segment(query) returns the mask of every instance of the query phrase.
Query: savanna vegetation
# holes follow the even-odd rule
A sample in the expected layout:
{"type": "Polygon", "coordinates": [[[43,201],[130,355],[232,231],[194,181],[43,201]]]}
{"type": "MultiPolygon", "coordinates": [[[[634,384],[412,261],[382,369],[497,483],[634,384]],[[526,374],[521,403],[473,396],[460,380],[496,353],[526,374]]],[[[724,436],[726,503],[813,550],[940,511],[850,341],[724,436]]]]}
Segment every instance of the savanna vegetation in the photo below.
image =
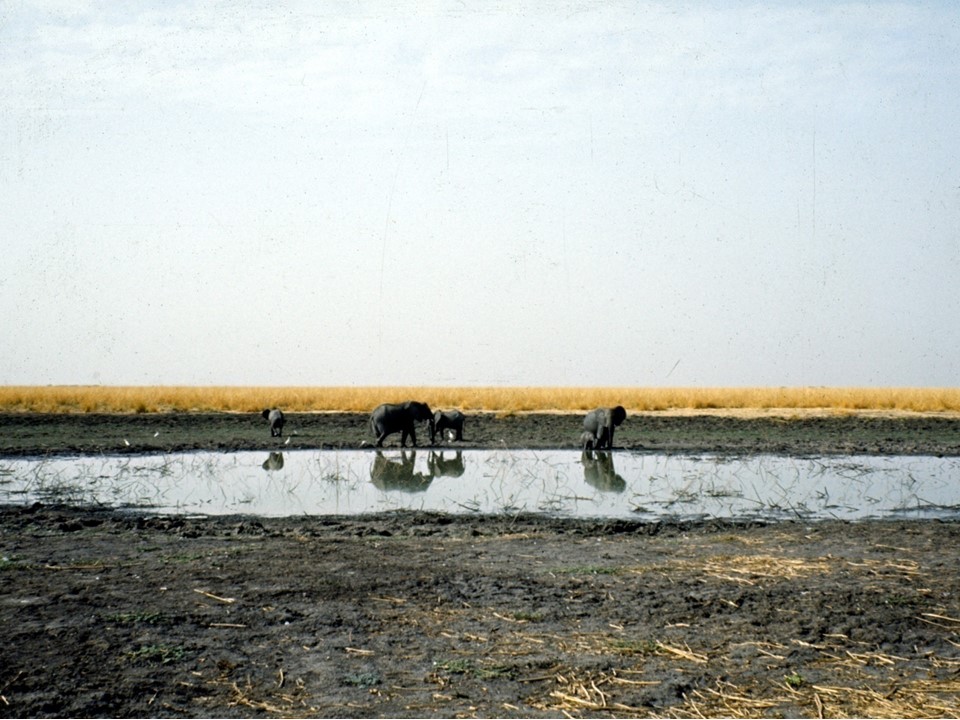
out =
{"type": "Polygon", "coordinates": [[[815,411],[854,412],[869,411],[937,413],[960,412],[960,388],[766,387],[691,388],[605,387],[346,387],[145,386],[0,386],[0,412],[79,413],[230,412],[257,412],[267,407],[280,407],[289,412],[366,412],[382,402],[395,402],[416,398],[434,407],[456,407],[468,411],[504,414],[528,412],[583,412],[599,406],[623,405],[629,412],[695,411],[700,412],[779,411],[792,412],[815,411]]]}

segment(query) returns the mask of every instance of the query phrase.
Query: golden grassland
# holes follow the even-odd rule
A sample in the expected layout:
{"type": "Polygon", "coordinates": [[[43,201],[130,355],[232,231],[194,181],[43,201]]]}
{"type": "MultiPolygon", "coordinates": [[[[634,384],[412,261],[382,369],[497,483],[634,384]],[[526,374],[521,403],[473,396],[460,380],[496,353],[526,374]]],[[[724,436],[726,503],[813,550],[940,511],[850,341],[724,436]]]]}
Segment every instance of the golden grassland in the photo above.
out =
{"type": "Polygon", "coordinates": [[[528,412],[586,412],[596,407],[622,405],[630,412],[757,413],[801,414],[810,412],[847,413],[857,412],[960,413],[960,388],[764,387],[696,388],[597,387],[260,387],[231,386],[0,386],[0,411],[49,413],[258,412],[265,408],[279,407],[288,412],[367,412],[382,402],[400,402],[410,399],[422,400],[435,409],[458,408],[468,411],[504,414],[528,412]]]}

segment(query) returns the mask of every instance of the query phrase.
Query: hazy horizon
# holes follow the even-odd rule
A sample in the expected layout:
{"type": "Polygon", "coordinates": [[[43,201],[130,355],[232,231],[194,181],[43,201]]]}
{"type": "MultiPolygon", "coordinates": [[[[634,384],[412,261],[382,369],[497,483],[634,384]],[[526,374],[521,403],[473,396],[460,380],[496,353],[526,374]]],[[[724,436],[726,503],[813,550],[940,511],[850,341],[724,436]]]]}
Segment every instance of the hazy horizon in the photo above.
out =
{"type": "Polygon", "coordinates": [[[0,383],[7,385],[743,387],[953,387],[960,346],[960,140],[960,7],[950,3],[607,3],[431,4],[429,11],[382,3],[286,3],[282,5],[143,2],[134,5],[28,0],[4,8],[0,36],[0,223],[6,269],[0,277],[0,383]]]}

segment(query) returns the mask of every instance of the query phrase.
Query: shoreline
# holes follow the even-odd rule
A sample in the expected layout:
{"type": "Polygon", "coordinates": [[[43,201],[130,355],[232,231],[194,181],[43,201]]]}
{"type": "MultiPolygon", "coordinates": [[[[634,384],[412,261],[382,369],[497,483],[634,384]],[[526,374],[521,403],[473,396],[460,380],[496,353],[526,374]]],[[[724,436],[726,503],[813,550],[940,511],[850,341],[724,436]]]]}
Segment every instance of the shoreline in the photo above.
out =
{"type": "MultiPolygon", "coordinates": [[[[283,438],[270,437],[269,427],[259,414],[247,413],[181,413],[93,414],[0,413],[0,457],[181,452],[196,450],[229,451],[257,450],[286,451],[309,449],[363,449],[373,445],[368,413],[288,413],[283,438]]],[[[960,455],[960,415],[865,413],[829,414],[813,413],[785,418],[775,413],[735,415],[728,412],[668,413],[631,414],[615,432],[615,450],[673,454],[696,453],[806,455],[960,455]]],[[[420,449],[578,449],[583,417],[578,413],[468,414],[462,442],[442,442],[440,437],[432,445],[425,425],[417,429],[420,449]]],[[[392,435],[384,442],[384,449],[399,447],[400,435],[392,435]]]]}

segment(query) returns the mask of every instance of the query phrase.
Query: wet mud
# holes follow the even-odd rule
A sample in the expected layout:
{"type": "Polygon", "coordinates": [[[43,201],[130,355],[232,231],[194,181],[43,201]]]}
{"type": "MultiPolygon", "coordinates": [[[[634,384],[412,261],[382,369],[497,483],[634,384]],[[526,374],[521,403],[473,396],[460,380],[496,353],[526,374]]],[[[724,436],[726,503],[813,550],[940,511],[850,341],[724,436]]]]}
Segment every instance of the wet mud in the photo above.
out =
{"type": "MultiPolygon", "coordinates": [[[[356,517],[161,517],[91,508],[34,505],[0,508],[0,711],[4,717],[430,717],[957,716],[960,706],[960,523],[932,521],[890,521],[754,524],[560,520],[533,515],[463,517],[407,512],[356,517]]],[[[370,441],[365,416],[293,415],[279,440],[258,417],[184,414],[165,416],[1,416],[0,453],[6,456],[359,446],[370,441]]],[[[615,437],[617,447],[666,452],[821,454],[960,454],[960,424],[946,418],[821,418],[813,420],[630,417],[615,437]]],[[[576,416],[540,415],[467,420],[465,447],[574,448],[580,427],[576,416]]]]}
{"type": "MultiPolygon", "coordinates": [[[[367,447],[374,441],[367,414],[288,414],[282,438],[273,438],[261,414],[191,413],[143,414],[32,414],[0,413],[0,456],[25,456],[59,454],[128,454],[201,450],[280,450],[367,447]]],[[[814,455],[848,454],[897,455],[909,454],[960,455],[960,417],[931,415],[810,415],[793,418],[710,415],[688,416],[654,413],[630,416],[615,433],[616,448],[651,452],[814,455]]],[[[532,413],[501,417],[490,414],[471,415],[466,421],[462,443],[437,437],[437,446],[492,449],[558,449],[578,447],[582,426],[582,415],[532,413]]],[[[418,446],[431,445],[426,424],[418,429],[418,446]]],[[[384,447],[398,447],[401,438],[398,433],[387,438],[384,447]]]]}

